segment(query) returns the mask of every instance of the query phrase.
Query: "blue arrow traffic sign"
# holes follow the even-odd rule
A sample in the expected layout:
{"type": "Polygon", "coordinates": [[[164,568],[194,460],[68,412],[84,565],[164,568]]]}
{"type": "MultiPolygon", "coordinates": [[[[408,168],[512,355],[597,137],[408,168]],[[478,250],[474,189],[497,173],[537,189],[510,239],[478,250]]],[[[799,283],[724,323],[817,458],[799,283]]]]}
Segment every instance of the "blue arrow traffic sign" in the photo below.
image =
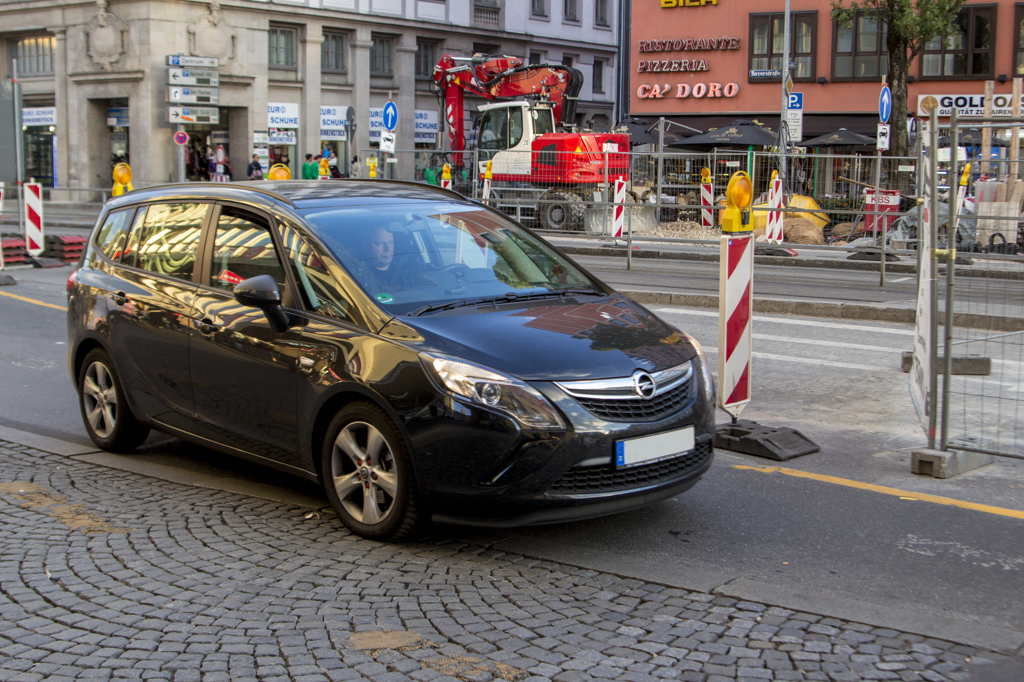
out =
{"type": "Polygon", "coordinates": [[[883,86],[879,96],[879,114],[881,123],[888,123],[892,108],[892,97],[890,89],[888,86],[883,86]]]}
{"type": "Polygon", "coordinates": [[[385,105],[382,111],[384,127],[389,131],[394,131],[397,124],[398,114],[397,107],[393,101],[389,100],[385,105]]]}

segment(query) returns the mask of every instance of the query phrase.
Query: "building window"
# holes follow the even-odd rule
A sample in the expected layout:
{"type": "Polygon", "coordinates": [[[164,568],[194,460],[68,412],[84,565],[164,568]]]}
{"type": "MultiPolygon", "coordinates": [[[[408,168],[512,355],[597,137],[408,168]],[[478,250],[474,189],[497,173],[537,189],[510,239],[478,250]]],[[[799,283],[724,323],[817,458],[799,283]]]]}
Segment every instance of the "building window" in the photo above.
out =
{"type": "Polygon", "coordinates": [[[345,47],[345,34],[325,31],[322,45],[321,66],[323,72],[346,72],[345,47]]]}
{"type": "Polygon", "coordinates": [[[1016,8],[1015,27],[1014,69],[1014,76],[1024,76],[1024,5],[1017,4],[1016,8]]]}
{"type": "Polygon", "coordinates": [[[592,89],[594,93],[604,93],[603,80],[603,70],[604,62],[600,59],[594,59],[593,72],[592,89]]]}
{"type": "Polygon", "coordinates": [[[886,44],[887,36],[887,24],[883,17],[874,13],[860,12],[850,21],[834,24],[833,80],[877,80],[888,71],[888,60],[886,44]]]}
{"type": "Polygon", "coordinates": [[[545,61],[544,53],[542,52],[531,51],[529,54],[529,64],[534,65],[539,64],[543,64],[545,61]]]}
{"type": "Polygon", "coordinates": [[[574,63],[574,59],[573,55],[563,54],[562,62],[561,60],[562,65],[568,68],[572,68],[574,63]]]}
{"type": "Polygon", "coordinates": [[[564,21],[575,22],[580,22],[579,11],[579,0],[563,0],[563,17],[564,21]]]}
{"type": "Polygon", "coordinates": [[[921,78],[991,78],[993,73],[994,55],[996,6],[977,7],[972,6],[963,8],[954,20],[949,34],[945,39],[937,38],[926,43],[922,51],[921,78]]]}
{"type": "Polygon", "coordinates": [[[269,30],[269,46],[268,65],[272,68],[296,68],[296,52],[297,32],[296,28],[277,27],[271,26],[269,30]]]}
{"type": "Polygon", "coordinates": [[[595,0],[595,24],[599,26],[610,26],[608,15],[608,4],[607,0],[595,0]]]}
{"type": "Polygon", "coordinates": [[[49,36],[40,36],[19,40],[11,45],[11,59],[17,59],[18,65],[18,72],[20,76],[48,75],[54,72],[53,63],[54,65],[53,55],[55,47],[55,37],[49,36]]]}
{"type": "MultiPolygon", "coordinates": [[[[775,14],[750,14],[749,65],[750,71],[779,71],[779,75],[757,78],[757,80],[780,80],[782,67],[784,47],[784,13],[775,14]]],[[[796,65],[791,72],[794,80],[802,80],[813,81],[815,77],[815,60],[817,12],[792,13],[790,58],[796,65]]]]}
{"type": "Polygon", "coordinates": [[[373,36],[370,51],[370,71],[371,75],[392,75],[392,39],[383,37],[373,36]]]}
{"type": "Polygon", "coordinates": [[[437,44],[433,42],[423,41],[417,41],[417,49],[415,59],[415,76],[418,78],[432,78],[434,66],[437,64],[437,44]]]}
{"type": "Polygon", "coordinates": [[[531,15],[539,17],[548,17],[547,0],[531,0],[531,15]]]}
{"type": "Polygon", "coordinates": [[[478,54],[486,56],[495,55],[501,55],[501,45],[485,43],[473,43],[473,50],[474,54],[478,54]]]}

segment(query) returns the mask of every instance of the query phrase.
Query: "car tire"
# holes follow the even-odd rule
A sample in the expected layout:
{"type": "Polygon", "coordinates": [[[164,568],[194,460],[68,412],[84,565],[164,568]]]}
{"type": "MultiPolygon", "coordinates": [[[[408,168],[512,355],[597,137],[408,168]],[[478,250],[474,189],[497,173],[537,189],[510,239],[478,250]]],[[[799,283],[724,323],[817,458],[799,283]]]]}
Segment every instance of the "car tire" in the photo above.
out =
{"type": "Polygon", "coordinates": [[[414,475],[404,441],[389,417],[374,404],[360,402],[350,404],[341,409],[330,423],[324,440],[321,469],[325,490],[332,506],[345,526],[353,533],[373,540],[397,540],[412,535],[420,523],[414,475]]]}
{"type": "Polygon", "coordinates": [[[80,368],[78,379],[79,404],[85,428],[92,441],[102,449],[115,452],[130,452],[145,442],[150,430],[139,424],[128,405],[125,393],[109,356],[104,350],[96,348],[87,354],[80,368]]]}

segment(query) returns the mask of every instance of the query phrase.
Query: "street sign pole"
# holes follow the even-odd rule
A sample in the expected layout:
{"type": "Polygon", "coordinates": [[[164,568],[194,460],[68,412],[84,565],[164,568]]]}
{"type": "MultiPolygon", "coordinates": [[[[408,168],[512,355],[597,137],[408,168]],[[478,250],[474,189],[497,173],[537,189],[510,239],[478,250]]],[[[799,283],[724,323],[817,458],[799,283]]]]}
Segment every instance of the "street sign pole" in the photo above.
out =
{"type": "MultiPolygon", "coordinates": [[[[186,181],[185,163],[185,145],[177,145],[177,180],[180,184],[186,181]]],[[[177,132],[185,132],[183,124],[179,123],[177,126],[177,132]]]]}
{"type": "Polygon", "coordinates": [[[787,164],[788,132],[784,132],[788,112],[790,80],[789,68],[791,32],[790,33],[791,7],[790,0],[786,0],[785,4],[784,25],[784,39],[782,73],[782,91],[780,115],[780,173],[783,183],[783,193],[789,182],[787,164]]]}
{"type": "MultiPolygon", "coordinates": [[[[875,205],[875,226],[876,230],[880,229],[881,237],[880,287],[885,287],[887,240],[887,221],[882,219],[880,188],[880,175],[882,155],[882,144],[876,144],[876,159],[874,195],[875,205]]],[[[882,75],[882,88],[879,100],[879,111],[881,124],[887,124],[891,110],[891,95],[886,83],[886,76],[882,75]]]]}
{"type": "Polygon", "coordinates": [[[19,233],[24,236],[26,232],[24,220],[24,165],[23,160],[24,152],[23,147],[24,139],[22,117],[21,87],[18,81],[18,59],[12,59],[12,78],[14,106],[16,167],[16,180],[18,211],[19,233]]]}

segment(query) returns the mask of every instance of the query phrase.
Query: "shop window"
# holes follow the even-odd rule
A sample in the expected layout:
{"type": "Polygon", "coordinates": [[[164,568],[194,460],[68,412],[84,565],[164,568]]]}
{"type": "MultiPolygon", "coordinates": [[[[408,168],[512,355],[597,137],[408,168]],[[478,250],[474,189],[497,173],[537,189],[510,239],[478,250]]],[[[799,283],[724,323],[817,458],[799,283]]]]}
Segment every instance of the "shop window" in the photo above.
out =
{"type": "Polygon", "coordinates": [[[547,18],[548,14],[547,0],[531,0],[531,16],[547,18]]]}
{"type": "Polygon", "coordinates": [[[321,71],[326,72],[341,73],[347,71],[346,54],[346,37],[344,33],[325,31],[323,35],[325,40],[322,44],[321,65],[321,71]]]}
{"type": "Polygon", "coordinates": [[[922,79],[946,79],[991,78],[994,70],[994,55],[996,6],[971,7],[964,7],[953,21],[950,32],[944,39],[940,37],[926,43],[922,52],[920,74],[922,79]]]}
{"type": "Polygon", "coordinates": [[[1015,19],[1015,37],[1014,60],[1014,76],[1024,76],[1024,5],[1018,4],[1015,10],[1016,14],[1015,19]]]}
{"type": "Polygon", "coordinates": [[[563,20],[569,22],[580,22],[579,7],[579,0],[563,0],[563,20]]]}
{"type": "Polygon", "coordinates": [[[415,58],[415,75],[417,78],[426,79],[432,78],[434,68],[437,63],[437,44],[429,41],[417,41],[417,50],[415,58]]]}
{"type": "Polygon", "coordinates": [[[370,71],[371,75],[383,75],[390,76],[393,74],[392,67],[392,54],[393,42],[392,38],[373,36],[370,51],[370,71]]]}
{"type": "Polygon", "coordinates": [[[42,36],[21,39],[11,44],[11,59],[17,59],[19,76],[49,75],[54,73],[54,60],[53,55],[56,43],[55,37],[49,36],[42,36]]]}
{"type": "Polygon", "coordinates": [[[593,66],[593,75],[592,84],[594,93],[604,93],[603,74],[604,61],[600,59],[595,59],[593,66]]]}
{"type": "Polygon", "coordinates": [[[604,27],[611,26],[608,17],[608,4],[607,0],[595,0],[595,25],[604,27]]]}
{"type": "MultiPolygon", "coordinates": [[[[783,55],[785,42],[784,31],[784,13],[775,14],[750,14],[749,67],[751,71],[782,71],[783,55]]],[[[790,60],[797,65],[791,71],[794,80],[805,81],[814,81],[816,72],[815,60],[817,12],[797,12],[791,14],[790,49],[790,60]]],[[[751,77],[751,80],[764,81],[781,81],[781,75],[765,77],[751,77]]]]}
{"type": "Polygon", "coordinates": [[[832,77],[833,81],[850,80],[862,80],[875,81],[888,72],[887,37],[887,25],[883,15],[869,12],[858,12],[852,20],[840,23],[834,21],[832,77]]]}
{"type": "Polygon", "coordinates": [[[293,28],[271,26],[269,30],[269,45],[268,64],[270,68],[296,68],[296,54],[297,30],[293,28]]]}

